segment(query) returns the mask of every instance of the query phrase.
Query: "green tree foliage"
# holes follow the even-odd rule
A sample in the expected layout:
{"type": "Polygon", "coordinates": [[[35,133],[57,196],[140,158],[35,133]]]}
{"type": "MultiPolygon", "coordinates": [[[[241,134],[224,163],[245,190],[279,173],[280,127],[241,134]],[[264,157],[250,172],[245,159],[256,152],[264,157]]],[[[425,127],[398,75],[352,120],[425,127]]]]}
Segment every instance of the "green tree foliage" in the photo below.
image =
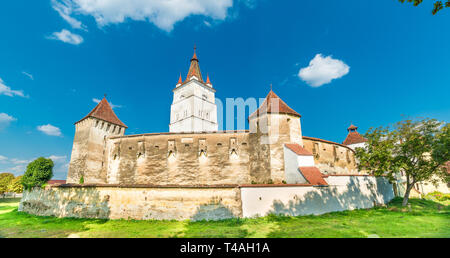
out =
{"type": "Polygon", "coordinates": [[[22,183],[26,190],[30,189],[36,186],[42,186],[48,182],[52,178],[53,174],[53,170],[54,164],[51,159],[47,159],[43,157],[40,157],[33,161],[28,164],[26,171],[23,176],[22,183]]]}
{"type": "Polygon", "coordinates": [[[11,181],[11,182],[8,187],[8,191],[11,192],[17,193],[21,193],[23,192],[23,188],[22,181],[23,176],[19,176],[15,178],[11,181]]]}
{"type": "Polygon", "coordinates": [[[426,181],[430,181],[436,185],[438,179],[442,179],[447,182],[450,180],[445,163],[450,160],[450,124],[443,125],[443,124],[434,119],[424,119],[420,121],[407,120],[396,123],[391,131],[389,127],[370,128],[365,136],[368,140],[366,148],[356,148],[356,156],[359,161],[359,169],[367,170],[378,176],[384,175],[393,181],[400,172],[404,172],[406,179],[406,189],[403,201],[403,205],[407,205],[410,193],[415,183],[426,181]]]}
{"type": "Polygon", "coordinates": [[[8,187],[12,180],[14,180],[14,175],[10,173],[1,173],[0,176],[0,194],[4,194],[4,193],[8,192],[8,187]]]}
{"type": "MultiPolygon", "coordinates": [[[[434,2],[434,6],[432,10],[432,14],[434,15],[439,11],[443,9],[445,7],[450,7],[450,0],[447,0],[444,5],[443,1],[436,1],[434,2]]],[[[423,0],[406,0],[407,2],[412,3],[413,3],[414,6],[417,6],[423,2],[423,0]]],[[[398,0],[402,3],[404,3],[406,1],[404,0],[398,0]]]]}

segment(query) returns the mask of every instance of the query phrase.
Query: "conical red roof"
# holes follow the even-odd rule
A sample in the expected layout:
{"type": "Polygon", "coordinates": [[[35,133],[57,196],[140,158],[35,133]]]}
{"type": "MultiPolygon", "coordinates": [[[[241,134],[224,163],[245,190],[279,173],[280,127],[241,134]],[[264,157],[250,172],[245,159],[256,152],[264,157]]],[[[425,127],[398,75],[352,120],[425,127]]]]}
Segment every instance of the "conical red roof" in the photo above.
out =
{"type": "Polygon", "coordinates": [[[190,68],[189,69],[186,79],[186,81],[190,79],[192,76],[196,76],[199,81],[203,82],[203,81],[199,65],[199,61],[196,54],[195,50],[194,49],[194,54],[191,60],[190,68]]]}
{"type": "Polygon", "coordinates": [[[359,143],[367,142],[367,139],[363,137],[360,133],[357,132],[357,128],[355,125],[351,124],[349,128],[347,129],[349,132],[346,138],[343,143],[345,145],[349,145],[359,143]]]}
{"type": "Polygon", "coordinates": [[[358,127],[352,124],[346,129],[349,131],[353,130],[357,130],[358,127]]]}
{"type": "Polygon", "coordinates": [[[82,119],[77,122],[77,123],[89,117],[92,117],[100,119],[110,123],[122,126],[126,128],[129,128],[122,122],[121,122],[112,109],[110,105],[106,99],[106,97],[104,97],[92,111],[82,119]]]}
{"type": "Polygon", "coordinates": [[[263,103],[256,111],[249,116],[249,118],[253,118],[253,117],[258,115],[258,116],[265,113],[273,113],[288,114],[300,117],[302,116],[292,109],[282,100],[271,90],[270,91],[263,103]],[[278,104],[278,107],[274,106],[278,104]]]}

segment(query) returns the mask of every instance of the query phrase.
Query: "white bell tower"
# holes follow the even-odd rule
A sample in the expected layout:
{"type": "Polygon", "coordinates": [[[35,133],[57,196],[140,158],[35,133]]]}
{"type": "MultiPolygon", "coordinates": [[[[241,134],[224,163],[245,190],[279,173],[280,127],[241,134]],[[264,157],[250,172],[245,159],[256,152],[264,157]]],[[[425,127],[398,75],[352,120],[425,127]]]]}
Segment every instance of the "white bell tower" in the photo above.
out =
{"type": "Polygon", "coordinates": [[[196,53],[196,49],[194,46],[194,54],[191,60],[189,71],[185,81],[183,82],[180,74],[179,80],[174,91],[173,101],[171,107],[171,113],[169,129],[170,132],[209,132],[218,130],[217,115],[217,107],[215,103],[215,93],[208,75],[206,83],[203,81],[196,53]]]}

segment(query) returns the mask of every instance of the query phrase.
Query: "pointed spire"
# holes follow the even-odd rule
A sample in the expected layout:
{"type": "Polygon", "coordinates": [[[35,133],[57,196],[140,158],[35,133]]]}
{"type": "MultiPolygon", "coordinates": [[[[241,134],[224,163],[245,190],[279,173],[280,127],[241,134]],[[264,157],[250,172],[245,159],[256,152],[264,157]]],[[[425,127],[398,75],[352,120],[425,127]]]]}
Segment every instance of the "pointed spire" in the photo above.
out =
{"type": "Polygon", "coordinates": [[[194,43],[194,53],[192,58],[191,61],[193,60],[197,60],[198,62],[198,59],[196,53],[196,46],[194,43]]]}
{"type": "Polygon", "coordinates": [[[180,74],[179,79],[177,85],[182,84],[182,80],[181,71],[180,74]]]}
{"type": "Polygon", "coordinates": [[[210,81],[209,74],[207,74],[207,79],[206,84],[212,85],[210,81]]]}
{"type": "Polygon", "coordinates": [[[196,54],[196,46],[194,46],[194,54],[191,60],[191,62],[189,70],[187,75],[186,80],[190,80],[191,77],[194,76],[200,81],[203,82],[203,81],[199,65],[199,61],[196,54]]]}
{"type": "Polygon", "coordinates": [[[106,93],[104,97],[91,112],[82,119],[77,122],[76,123],[80,122],[89,117],[92,117],[103,120],[110,123],[122,126],[126,128],[128,127],[122,122],[121,122],[112,109],[110,105],[106,99],[106,93]]]}

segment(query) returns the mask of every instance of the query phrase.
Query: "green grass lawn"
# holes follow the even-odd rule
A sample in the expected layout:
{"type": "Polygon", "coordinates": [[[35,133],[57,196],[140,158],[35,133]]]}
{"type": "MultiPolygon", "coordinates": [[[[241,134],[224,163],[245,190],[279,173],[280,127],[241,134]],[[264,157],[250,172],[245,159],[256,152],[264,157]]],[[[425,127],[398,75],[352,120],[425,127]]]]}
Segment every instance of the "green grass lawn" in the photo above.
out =
{"type": "Polygon", "coordinates": [[[337,212],[316,216],[302,216],[298,217],[276,216],[272,215],[260,218],[250,219],[234,219],[219,221],[201,221],[197,222],[187,221],[154,221],[74,219],[70,218],[40,217],[17,211],[19,199],[0,199],[0,237],[159,237],[291,237],[409,237],[450,237],[450,208],[448,203],[439,203],[427,200],[417,199],[411,199],[411,210],[401,207],[401,199],[396,198],[386,207],[379,207],[371,209],[337,212]]]}

